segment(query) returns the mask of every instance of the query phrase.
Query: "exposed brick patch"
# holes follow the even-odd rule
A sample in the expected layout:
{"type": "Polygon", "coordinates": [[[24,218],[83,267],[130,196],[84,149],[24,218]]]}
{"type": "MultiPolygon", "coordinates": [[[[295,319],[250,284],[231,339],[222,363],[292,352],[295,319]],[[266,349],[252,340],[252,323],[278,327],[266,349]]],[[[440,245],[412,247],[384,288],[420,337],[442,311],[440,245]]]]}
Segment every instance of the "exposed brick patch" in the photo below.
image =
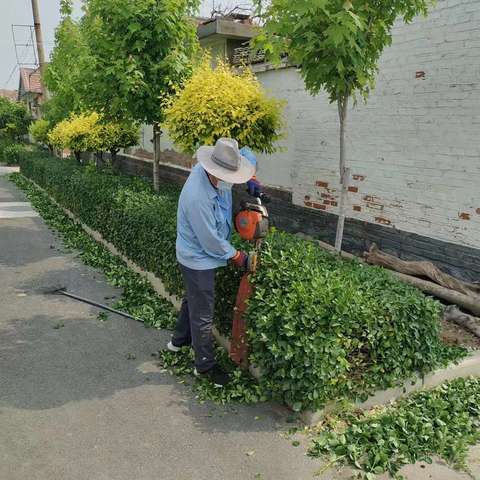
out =
{"type": "Polygon", "coordinates": [[[316,181],[315,185],[318,187],[320,187],[327,188],[329,184],[327,183],[329,182],[320,181],[316,181]]]}
{"type": "Polygon", "coordinates": [[[476,211],[477,214],[480,215],[480,208],[477,208],[476,211]]]}
{"type": "Polygon", "coordinates": [[[353,209],[354,211],[361,212],[362,209],[361,206],[355,205],[354,204],[353,209]]]}
{"type": "Polygon", "coordinates": [[[425,79],[426,75],[427,74],[423,71],[417,71],[416,74],[416,79],[425,79]]]}
{"type": "Polygon", "coordinates": [[[321,204],[315,203],[313,203],[313,208],[320,210],[326,210],[326,206],[321,204]]]}
{"type": "Polygon", "coordinates": [[[353,186],[349,186],[348,189],[348,191],[354,193],[358,193],[358,187],[353,186]]]}
{"type": "Polygon", "coordinates": [[[310,201],[311,197],[308,195],[307,195],[304,197],[305,201],[310,201]]]}
{"type": "Polygon", "coordinates": [[[364,181],[366,177],[365,175],[359,175],[357,174],[352,176],[353,180],[360,181],[364,181]]]}
{"type": "Polygon", "coordinates": [[[304,205],[308,207],[312,207],[312,202],[308,201],[306,201],[305,200],[304,205]]]}
{"type": "Polygon", "coordinates": [[[391,225],[391,221],[388,219],[381,217],[375,217],[376,224],[377,223],[384,225],[391,225]]]}
{"type": "Polygon", "coordinates": [[[375,198],[374,197],[370,195],[367,195],[363,197],[363,200],[366,202],[374,202],[375,198]]]}
{"type": "Polygon", "coordinates": [[[465,212],[461,212],[460,214],[459,212],[459,218],[463,220],[470,220],[470,214],[465,212]]]}

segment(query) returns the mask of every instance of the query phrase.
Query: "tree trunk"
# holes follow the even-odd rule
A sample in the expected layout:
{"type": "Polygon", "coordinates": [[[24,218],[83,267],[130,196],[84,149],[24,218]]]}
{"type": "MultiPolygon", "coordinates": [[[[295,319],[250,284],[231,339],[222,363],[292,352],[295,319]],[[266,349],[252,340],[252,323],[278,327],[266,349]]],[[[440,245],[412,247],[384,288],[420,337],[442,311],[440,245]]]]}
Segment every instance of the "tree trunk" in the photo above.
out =
{"type": "Polygon", "coordinates": [[[79,152],[74,152],[74,155],[78,163],[80,164],[82,163],[81,160],[81,153],[79,152]]]}
{"type": "Polygon", "coordinates": [[[99,169],[103,167],[103,152],[96,152],[94,156],[95,158],[95,165],[97,169],[99,169]]]}
{"type": "Polygon", "coordinates": [[[335,245],[335,249],[339,254],[342,249],[343,238],[345,219],[345,206],[347,199],[350,170],[346,167],[347,157],[345,138],[347,123],[347,116],[349,95],[345,95],[343,98],[338,100],[338,106],[340,125],[340,179],[341,189],[339,207],[339,216],[337,226],[335,245]]]}
{"type": "Polygon", "coordinates": [[[160,186],[160,177],[159,166],[161,155],[160,144],[161,136],[162,132],[160,128],[160,125],[156,122],[153,127],[153,143],[154,147],[153,170],[153,178],[154,190],[158,193],[160,186]]]}
{"type": "Polygon", "coordinates": [[[476,336],[480,338],[480,319],[469,315],[464,313],[455,306],[451,305],[446,308],[444,312],[444,319],[455,323],[461,326],[472,333],[476,336]]]}
{"type": "Polygon", "coordinates": [[[111,163],[113,171],[117,172],[119,170],[117,162],[118,158],[117,155],[119,150],[118,149],[114,149],[110,151],[111,157],[111,163]]]}

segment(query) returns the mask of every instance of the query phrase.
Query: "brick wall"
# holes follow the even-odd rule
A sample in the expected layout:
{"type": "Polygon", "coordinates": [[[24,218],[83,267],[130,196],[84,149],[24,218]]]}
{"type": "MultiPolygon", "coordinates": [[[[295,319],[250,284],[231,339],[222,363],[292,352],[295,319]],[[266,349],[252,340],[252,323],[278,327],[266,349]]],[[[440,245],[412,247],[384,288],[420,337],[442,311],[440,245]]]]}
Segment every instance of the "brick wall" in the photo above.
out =
{"type": "MultiPolygon", "coordinates": [[[[350,189],[347,213],[350,218],[469,247],[480,248],[480,2],[476,0],[440,0],[427,19],[416,19],[410,26],[399,22],[395,28],[393,45],[386,50],[381,60],[376,89],[372,93],[367,105],[359,104],[350,110],[347,139],[349,163],[354,175],[350,189]]],[[[302,80],[294,68],[264,71],[259,67],[258,78],[272,94],[288,101],[286,116],[288,135],[284,142],[287,150],[278,155],[261,158],[260,178],[266,183],[286,187],[292,191],[294,204],[334,214],[338,212],[338,114],[335,106],[330,105],[324,94],[312,99],[304,90],[302,80]]]]}

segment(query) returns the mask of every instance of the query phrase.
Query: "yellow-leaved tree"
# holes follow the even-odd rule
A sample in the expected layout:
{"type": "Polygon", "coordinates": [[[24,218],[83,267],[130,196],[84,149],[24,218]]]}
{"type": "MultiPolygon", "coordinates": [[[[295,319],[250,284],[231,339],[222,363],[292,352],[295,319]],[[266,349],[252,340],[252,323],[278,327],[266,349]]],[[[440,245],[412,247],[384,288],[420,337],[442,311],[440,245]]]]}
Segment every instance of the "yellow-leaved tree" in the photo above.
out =
{"type": "Polygon", "coordinates": [[[97,112],[91,113],[71,114],[70,117],[58,123],[47,136],[51,144],[60,149],[68,149],[72,151],[76,159],[80,162],[82,152],[88,152],[86,151],[96,152],[101,150],[101,126],[99,122],[100,116],[97,112]]]}
{"type": "Polygon", "coordinates": [[[282,120],[283,102],[268,96],[252,72],[249,68],[235,69],[223,62],[219,62],[216,67],[211,66],[210,58],[206,57],[202,63],[195,69],[193,75],[169,102],[165,111],[165,120],[163,124],[173,142],[183,151],[192,155],[200,145],[212,145],[221,137],[235,138],[241,146],[248,146],[256,152],[271,153],[277,150],[276,142],[282,137],[282,120]]]}
{"type": "Polygon", "coordinates": [[[107,151],[111,152],[112,162],[115,165],[116,156],[120,148],[125,148],[134,145],[138,142],[139,134],[139,127],[137,123],[129,121],[121,122],[107,122],[99,113],[93,112],[92,113],[72,114],[69,118],[58,123],[47,136],[51,144],[61,149],[68,149],[72,151],[78,161],[80,162],[81,152],[90,152],[101,153],[107,151]]]}

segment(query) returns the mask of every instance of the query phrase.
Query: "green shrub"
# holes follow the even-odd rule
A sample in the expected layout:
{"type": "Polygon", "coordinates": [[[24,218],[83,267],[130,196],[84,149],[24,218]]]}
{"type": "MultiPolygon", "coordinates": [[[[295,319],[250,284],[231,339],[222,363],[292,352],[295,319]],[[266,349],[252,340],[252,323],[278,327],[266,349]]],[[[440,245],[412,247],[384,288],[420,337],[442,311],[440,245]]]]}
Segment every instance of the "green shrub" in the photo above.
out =
{"type": "MultiPolygon", "coordinates": [[[[252,361],[264,372],[261,382],[277,397],[284,400],[298,410],[321,407],[329,400],[337,398],[364,398],[376,389],[396,385],[417,373],[424,373],[466,354],[463,350],[444,346],[439,339],[439,303],[397,280],[385,270],[339,259],[313,245],[287,233],[273,232],[264,242],[260,268],[254,278],[256,289],[247,312],[252,361]]],[[[184,288],[175,258],[176,212],[179,189],[165,185],[158,196],[147,183],[138,179],[97,172],[71,162],[33,155],[26,155],[21,165],[22,173],[43,187],[61,204],[72,211],[85,223],[99,232],[136,263],[160,277],[170,293],[181,296],[184,288]]],[[[216,323],[224,332],[230,328],[234,302],[240,276],[228,267],[218,271],[216,323]]]]}
{"type": "Polygon", "coordinates": [[[22,144],[12,143],[5,146],[2,150],[2,158],[7,164],[12,165],[18,164],[25,153],[27,151],[25,146],[22,144]]]}

